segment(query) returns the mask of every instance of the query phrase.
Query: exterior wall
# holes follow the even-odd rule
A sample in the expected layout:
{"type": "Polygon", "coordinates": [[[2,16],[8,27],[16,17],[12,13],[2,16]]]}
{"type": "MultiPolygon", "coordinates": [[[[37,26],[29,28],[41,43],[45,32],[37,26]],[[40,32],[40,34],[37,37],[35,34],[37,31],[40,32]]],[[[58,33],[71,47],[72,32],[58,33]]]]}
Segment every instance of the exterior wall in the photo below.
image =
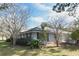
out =
{"type": "Polygon", "coordinates": [[[37,32],[36,34],[35,32],[31,34],[32,39],[37,39],[37,32]]]}
{"type": "MultiPolygon", "coordinates": [[[[65,41],[69,39],[68,34],[64,33],[60,36],[59,41],[62,42],[67,42],[65,41]]],[[[49,33],[48,40],[48,42],[55,42],[54,35],[51,33],[49,33]]]]}
{"type": "Polygon", "coordinates": [[[52,43],[53,45],[55,41],[53,33],[48,33],[48,37],[47,41],[44,41],[45,46],[47,43],[47,45],[52,43]]]}
{"type": "Polygon", "coordinates": [[[49,33],[48,37],[48,41],[51,42],[52,41],[56,41],[54,39],[54,35],[51,33],[49,33]]]}
{"type": "Polygon", "coordinates": [[[60,39],[60,41],[65,42],[67,42],[65,41],[69,39],[68,34],[64,33],[63,33],[60,39]]]}

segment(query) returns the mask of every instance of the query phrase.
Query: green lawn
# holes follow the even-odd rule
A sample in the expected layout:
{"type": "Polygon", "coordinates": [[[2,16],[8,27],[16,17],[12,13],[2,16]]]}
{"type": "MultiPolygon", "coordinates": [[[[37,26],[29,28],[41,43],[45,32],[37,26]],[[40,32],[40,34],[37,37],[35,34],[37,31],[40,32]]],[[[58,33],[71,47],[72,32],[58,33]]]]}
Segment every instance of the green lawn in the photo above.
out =
{"type": "Polygon", "coordinates": [[[51,47],[38,49],[31,49],[27,47],[17,46],[14,48],[11,47],[7,42],[1,41],[0,42],[0,56],[74,56],[72,55],[77,56],[79,56],[79,47],[77,46],[73,46],[59,47],[51,47]]]}

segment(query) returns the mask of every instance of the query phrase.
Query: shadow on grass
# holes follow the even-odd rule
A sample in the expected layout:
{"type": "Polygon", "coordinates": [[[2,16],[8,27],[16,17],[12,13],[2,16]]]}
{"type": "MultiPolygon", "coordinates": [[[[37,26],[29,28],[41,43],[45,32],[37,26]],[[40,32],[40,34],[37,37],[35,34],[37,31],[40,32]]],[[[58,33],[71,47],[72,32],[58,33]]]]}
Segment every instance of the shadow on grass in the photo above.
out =
{"type": "Polygon", "coordinates": [[[8,43],[4,41],[0,41],[0,48],[4,48],[9,46],[9,43],[8,43]]]}
{"type": "Polygon", "coordinates": [[[16,55],[23,56],[28,55],[26,56],[30,55],[28,56],[34,56],[38,55],[38,52],[39,54],[40,49],[30,49],[29,47],[25,46],[15,46],[14,48],[12,47],[11,46],[9,43],[4,41],[0,41],[0,56],[11,56],[16,55]]]}
{"type": "Polygon", "coordinates": [[[60,48],[67,49],[70,51],[75,51],[79,50],[79,46],[73,45],[66,45],[68,46],[64,46],[60,48]]]}
{"type": "Polygon", "coordinates": [[[0,55],[3,56],[11,56],[15,55],[24,56],[36,56],[41,54],[42,55],[47,54],[48,55],[53,53],[57,53],[61,51],[58,50],[52,49],[56,47],[51,47],[39,49],[31,49],[25,46],[16,46],[13,48],[11,47],[9,43],[4,41],[0,41],[0,55]]]}
{"type": "Polygon", "coordinates": [[[62,52],[60,50],[50,49],[49,52],[53,53],[57,53],[62,52]]]}
{"type": "Polygon", "coordinates": [[[27,51],[20,55],[21,56],[36,56],[40,53],[37,52],[33,53],[31,53],[27,51]]]}
{"type": "Polygon", "coordinates": [[[22,54],[20,55],[23,56],[27,56],[25,55],[30,56],[35,56],[39,55],[39,54],[41,50],[42,49],[28,49],[22,54]]]}
{"type": "MultiPolygon", "coordinates": [[[[55,47],[51,47],[39,49],[31,49],[26,46],[16,46],[13,48],[11,47],[9,43],[2,41],[0,41],[0,56],[11,56],[15,55],[24,56],[35,56],[47,54],[48,55],[56,55],[57,57],[57,55],[61,56],[62,55],[63,56],[67,56],[63,54],[60,54],[61,50],[59,48],[55,47]],[[53,48],[58,48],[56,49],[53,48]]],[[[73,46],[67,46],[65,47],[66,46],[60,48],[71,50],[69,51],[78,50],[79,48],[79,47],[73,46]]]]}
{"type": "MultiPolygon", "coordinates": [[[[3,41],[0,41],[0,56],[9,56],[16,55],[17,53],[21,51],[26,50],[26,47],[21,47],[17,46],[13,48],[14,47],[10,47],[12,46],[7,42],[3,41]]],[[[18,54],[18,55],[19,55],[20,54],[18,54]]]]}
{"type": "Polygon", "coordinates": [[[14,53],[13,49],[10,48],[7,42],[3,41],[0,41],[0,55],[3,56],[9,55],[7,56],[14,54],[14,53]]]}
{"type": "Polygon", "coordinates": [[[63,53],[61,53],[62,50],[58,48],[56,49],[50,49],[49,52],[51,52],[51,55],[56,56],[68,56],[63,53]]]}

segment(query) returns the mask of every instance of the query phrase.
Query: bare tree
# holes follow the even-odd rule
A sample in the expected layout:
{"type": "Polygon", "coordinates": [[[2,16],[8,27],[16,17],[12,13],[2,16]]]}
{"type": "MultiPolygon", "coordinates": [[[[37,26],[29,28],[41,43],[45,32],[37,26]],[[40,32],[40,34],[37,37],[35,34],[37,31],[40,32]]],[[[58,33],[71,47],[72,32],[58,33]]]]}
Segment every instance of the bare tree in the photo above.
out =
{"type": "Polygon", "coordinates": [[[71,29],[72,32],[79,29],[79,17],[77,17],[69,24],[68,28],[69,26],[69,31],[71,29]]]}
{"type": "Polygon", "coordinates": [[[4,32],[8,34],[8,35],[13,38],[12,42],[14,47],[16,44],[16,38],[20,31],[22,30],[26,23],[26,21],[28,17],[28,10],[21,9],[21,8],[16,6],[15,4],[14,6],[8,9],[7,8],[7,12],[3,17],[3,22],[4,32]]]}
{"type": "Polygon", "coordinates": [[[3,18],[1,16],[0,19],[0,34],[2,37],[2,41],[3,39],[3,26],[2,25],[3,23],[1,19],[3,18]]]}
{"type": "Polygon", "coordinates": [[[59,44],[59,40],[63,31],[62,30],[66,27],[68,23],[61,17],[58,17],[54,18],[52,16],[49,22],[50,27],[49,25],[49,27],[53,29],[55,41],[56,41],[56,45],[58,48],[59,44]]]}
{"type": "MultiPolygon", "coordinates": [[[[9,8],[10,7],[12,7],[12,3],[0,3],[0,10],[1,12],[9,8]]],[[[2,16],[0,16],[0,34],[2,37],[2,41],[3,39],[4,34],[5,35],[3,32],[3,28],[2,24],[3,26],[2,16]]]]}

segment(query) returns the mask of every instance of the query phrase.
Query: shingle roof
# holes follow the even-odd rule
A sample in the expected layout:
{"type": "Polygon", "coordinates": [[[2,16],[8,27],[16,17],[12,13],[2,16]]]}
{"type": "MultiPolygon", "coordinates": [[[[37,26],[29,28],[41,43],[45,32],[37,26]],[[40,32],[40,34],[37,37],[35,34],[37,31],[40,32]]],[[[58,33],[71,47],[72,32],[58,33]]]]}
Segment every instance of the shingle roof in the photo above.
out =
{"type": "Polygon", "coordinates": [[[34,27],[36,28],[33,28],[27,31],[42,31],[42,29],[38,27],[34,27]]]}
{"type": "Polygon", "coordinates": [[[28,30],[29,31],[20,32],[20,34],[31,32],[38,32],[42,31],[42,29],[38,27],[35,27],[28,30]]]}

